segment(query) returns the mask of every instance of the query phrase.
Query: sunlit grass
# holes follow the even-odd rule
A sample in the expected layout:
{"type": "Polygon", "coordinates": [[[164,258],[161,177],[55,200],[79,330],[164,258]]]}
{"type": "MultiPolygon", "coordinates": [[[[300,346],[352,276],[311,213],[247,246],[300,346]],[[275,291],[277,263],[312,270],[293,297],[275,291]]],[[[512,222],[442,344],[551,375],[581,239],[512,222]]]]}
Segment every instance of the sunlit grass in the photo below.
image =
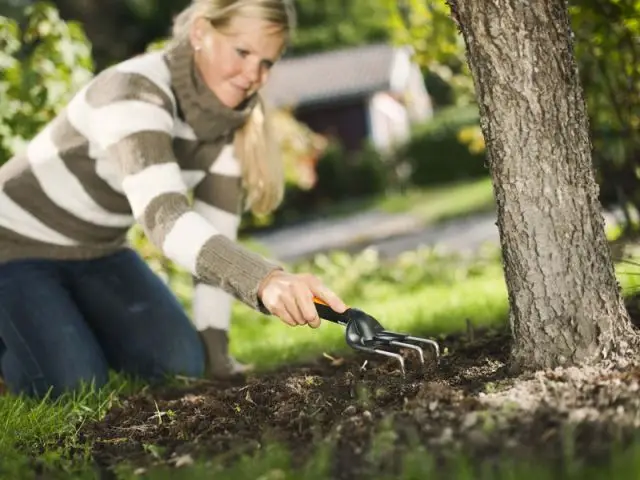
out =
{"type": "Polygon", "coordinates": [[[388,212],[398,212],[415,214],[427,224],[451,218],[480,212],[493,211],[495,207],[491,178],[486,178],[457,182],[453,184],[421,189],[412,189],[404,194],[390,195],[380,200],[377,207],[388,212]]]}
{"type": "MultiPolygon", "coordinates": [[[[506,289],[500,267],[493,267],[481,276],[462,280],[453,287],[445,285],[427,285],[403,293],[402,285],[384,295],[366,295],[358,299],[352,299],[358,303],[350,305],[361,309],[375,317],[386,327],[392,330],[431,335],[463,330],[468,319],[477,327],[498,325],[504,322],[507,312],[506,289]]],[[[304,359],[327,353],[344,353],[350,350],[344,339],[344,328],[327,321],[318,329],[303,327],[290,328],[275,317],[263,317],[238,304],[235,312],[236,316],[231,328],[231,350],[243,360],[254,363],[257,367],[268,368],[283,362],[304,359]]]]}

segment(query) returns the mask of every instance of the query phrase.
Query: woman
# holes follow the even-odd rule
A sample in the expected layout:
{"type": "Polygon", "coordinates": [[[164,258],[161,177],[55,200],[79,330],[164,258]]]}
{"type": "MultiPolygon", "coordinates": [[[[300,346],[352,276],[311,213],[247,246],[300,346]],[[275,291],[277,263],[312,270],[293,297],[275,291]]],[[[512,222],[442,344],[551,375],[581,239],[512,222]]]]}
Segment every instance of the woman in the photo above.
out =
{"type": "Polygon", "coordinates": [[[318,296],[340,312],[347,306],[314,276],[291,274],[234,242],[242,207],[265,213],[277,208],[283,193],[282,167],[267,126],[258,93],[287,44],[293,25],[294,12],[287,0],[196,0],[176,18],[173,39],[166,50],[131,58],[100,73],[72,99],[65,109],[30,142],[29,147],[0,168],[0,336],[5,346],[1,366],[9,390],[42,397],[50,388],[53,397],[87,382],[103,385],[111,368],[150,380],[177,374],[190,376],[235,374],[237,367],[227,356],[227,331],[232,296],[264,314],[277,316],[288,325],[320,325],[311,297],[318,296]],[[133,221],[139,223],[152,243],[167,257],[191,272],[196,280],[193,324],[165,285],[124,242],[133,221]]]}

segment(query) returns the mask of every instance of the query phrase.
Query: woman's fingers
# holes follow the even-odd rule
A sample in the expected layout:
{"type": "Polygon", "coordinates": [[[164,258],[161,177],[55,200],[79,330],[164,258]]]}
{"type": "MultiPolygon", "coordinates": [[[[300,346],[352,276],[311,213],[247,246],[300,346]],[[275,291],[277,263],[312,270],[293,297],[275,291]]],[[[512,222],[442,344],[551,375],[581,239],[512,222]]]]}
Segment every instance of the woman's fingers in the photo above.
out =
{"type": "Polygon", "coordinates": [[[343,313],[347,308],[346,304],[330,289],[322,283],[318,282],[318,283],[311,285],[311,291],[313,295],[317,297],[331,307],[335,311],[339,313],[343,313]]]}
{"type": "Polygon", "coordinates": [[[320,320],[313,301],[313,294],[308,285],[303,282],[295,283],[294,289],[297,309],[297,313],[299,316],[299,324],[308,324],[313,327],[319,326],[320,320]]]}
{"type": "Polygon", "coordinates": [[[316,297],[328,304],[331,308],[340,313],[344,312],[347,307],[337,295],[327,287],[315,276],[308,274],[292,274],[281,271],[268,276],[259,290],[262,302],[269,311],[280,318],[285,323],[291,326],[304,325],[306,324],[313,328],[317,328],[321,323],[313,298],[316,297]]]}
{"type": "Polygon", "coordinates": [[[285,305],[278,305],[271,310],[271,312],[282,320],[286,324],[293,327],[297,326],[297,323],[293,317],[289,312],[285,305]]]}

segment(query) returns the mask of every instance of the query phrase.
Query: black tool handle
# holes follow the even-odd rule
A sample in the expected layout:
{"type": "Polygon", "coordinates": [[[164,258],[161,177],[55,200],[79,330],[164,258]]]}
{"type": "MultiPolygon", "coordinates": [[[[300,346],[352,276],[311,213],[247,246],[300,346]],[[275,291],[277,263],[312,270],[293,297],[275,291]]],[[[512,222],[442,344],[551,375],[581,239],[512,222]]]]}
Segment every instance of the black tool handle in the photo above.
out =
{"type": "Polygon", "coordinates": [[[333,310],[330,306],[320,299],[314,296],[314,303],[319,316],[322,319],[328,320],[341,325],[346,325],[349,320],[349,309],[342,313],[337,312],[333,310]]]}
{"type": "Polygon", "coordinates": [[[406,335],[396,334],[392,332],[387,332],[381,324],[376,319],[357,308],[348,308],[345,312],[341,313],[335,311],[321,299],[314,297],[314,302],[318,313],[321,318],[332,321],[345,327],[346,342],[349,346],[363,350],[373,352],[373,348],[383,345],[388,345],[394,340],[401,340],[406,335]]]}

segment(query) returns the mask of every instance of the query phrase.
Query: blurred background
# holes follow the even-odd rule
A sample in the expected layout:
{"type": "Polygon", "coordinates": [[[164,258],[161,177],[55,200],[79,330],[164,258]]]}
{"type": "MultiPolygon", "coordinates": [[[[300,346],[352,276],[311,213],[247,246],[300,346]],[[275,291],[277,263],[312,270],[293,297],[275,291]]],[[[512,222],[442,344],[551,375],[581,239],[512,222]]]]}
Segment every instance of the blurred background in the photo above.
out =
{"type": "MultiPolygon", "coordinates": [[[[471,78],[464,57],[464,47],[444,0],[295,0],[300,25],[286,57],[275,67],[265,93],[273,113],[287,168],[287,190],[283,206],[269,218],[244,217],[240,241],[282,261],[320,270],[335,286],[345,281],[344,268],[355,268],[357,261],[344,261],[334,268],[317,262],[325,252],[369,253],[376,246],[375,260],[354,276],[353,287],[379,267],[380,256],[392,258],[420,247],[441,245],[456,251],[476,249],[487,243],[498,245],[493,198],[471,78]]],[[[161,45],[169,32],[173,16],[187,4],[186,0],[59,0],[51,3],[22,0],[0,0],[0,163],[5,161],[43,126],[90,77],[107,66],[161,45]]],[[[636,235],[640,190],[640,0],[574,0],[570,8],[575,37],[575,52],[587,100],[601,200],[609,219],[626,235],[636,235]]],[[[135,229],[131,236],[140,250],[169,279],[179,275],[135,229]]],[[[426,274],[406,271],[388,282],[426,282],[426,274]]],[[[186,275],[172,283],[187,304],[189,296],[186,275]]],[[[430,262],[431,274],[439,271],[430,262]]]]}
{"type": "MultiPolygon", "coordinates": [[[[243,228],[248,232],[275,228],[334,210],[349,211],[347,203],[486,177],[483,140],[479,130],[473,87],[464,58],[464,48],[443,0],[353,0],[347,1],[295,0],[300,26],[285,59],[276,66],[265,94],[274,111],[287,163],[287,200],[275,216],[265,219],[247,218],[243,228]]],[[[187,4],[187,0],[59,0],[51,3],[22,0],[0,0],[0,55],[2,107],[0,137],[0,162],[4,161],[45,123],[86,80],[106,66],[141,53],[166,39],[173,16],[187,4]]],[[[577,57],[588,102],[603,204],[636,207],[640,201],[638,189],[640,90],[640,9],[636,0],[576,0],[571,6],[577,57]]]]}

